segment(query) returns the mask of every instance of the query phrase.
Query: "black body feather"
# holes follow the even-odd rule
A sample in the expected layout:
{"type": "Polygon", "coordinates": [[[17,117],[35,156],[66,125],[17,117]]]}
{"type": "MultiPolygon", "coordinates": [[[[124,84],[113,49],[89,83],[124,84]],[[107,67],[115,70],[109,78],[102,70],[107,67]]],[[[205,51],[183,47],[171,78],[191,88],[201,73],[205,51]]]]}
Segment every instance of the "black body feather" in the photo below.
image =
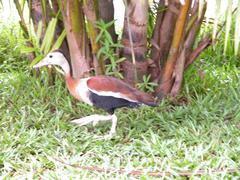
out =
{"type": "Polygon", "coordinates": [[[133,108],[138,107],[144,103],[136,102],[132,102],[122,98],[118,98],[111,96],[105,96],[97,95],[97,94],[90,91],[89,97],[94,106],[95,106],[104,110],[111,114],[113,114],[115,109],[117,108],[126,107],[133,108]]]}

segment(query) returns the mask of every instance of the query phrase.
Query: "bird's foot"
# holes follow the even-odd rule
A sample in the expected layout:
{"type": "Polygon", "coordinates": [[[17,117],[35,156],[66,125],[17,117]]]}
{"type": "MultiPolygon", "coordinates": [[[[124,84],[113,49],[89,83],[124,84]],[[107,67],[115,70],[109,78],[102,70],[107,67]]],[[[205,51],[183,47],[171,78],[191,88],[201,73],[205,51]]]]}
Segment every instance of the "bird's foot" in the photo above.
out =
{"type": "Polygon", "coordinates": [[[100,120],[93,120],[92,125],[95,127],[99,121],[100,120]]]}
{"type": "Polygon", "coordinates": [[[76,124],[80,126],[86,125],[87,124],[92,123],[94,127],[99,121],[104,121],[109,120],[113,117],[108,115],[107,116],[101,115],[94,114],[96,115],[92,115],[84,117],[83,117],[79,119],[72,120],[71,122],[76,124]]]}
{"type": "Polygon", "coordinates": [[[82,117],[84,118],[76,119],[72,120],[71,122],[80,126],[82,126],[90,123],[94,120],[87,118],[89,117],[82,117]]]}
{"type": "Polygon", "coordinates": [[[104,134],[104,139],[112,139],[115,133],[110,132],[109,134],[105,135],[104,134]]]}
{"type": "Polygon", "coordinates": [[[106,116],[100,115],[92,115],[88,116],[78,119],[72,120],[71,122],[80,126],[86,125],[87,124],[92,123],[93,126],[97,126],[96,125],[99,121],[103,121],[110,120],[112,121],[112,124],[110,132],[106,137],[105,135],[105,139],[111,139],[115,133],[116,132],[117,118],[115,115],[115,114],[106,116]]]}

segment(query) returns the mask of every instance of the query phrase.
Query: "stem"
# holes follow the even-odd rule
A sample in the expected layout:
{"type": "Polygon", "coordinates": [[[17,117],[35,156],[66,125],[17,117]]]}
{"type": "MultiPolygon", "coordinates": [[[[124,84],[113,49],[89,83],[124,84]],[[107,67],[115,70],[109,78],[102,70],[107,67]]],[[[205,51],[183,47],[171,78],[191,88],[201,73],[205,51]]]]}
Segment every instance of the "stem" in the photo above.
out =
{"type": "Polygon", "coordinates": [[[163,72],[160,80],[160,84],[158,88],[157,87],[158,97],[161,99],[170,93],[173,83],[173,74],[176,61],[177,60],[180,47],[182,39],[184,34],[185,26],[189,8],[191,4],[192,1],[190,0],[186,0],[185,3],[185,5],[181,6],[180,13],[177,20],[175,30],[174,28],[174,33],[172,42],[168,57],[165,65],[163,69],[163,72]]]}

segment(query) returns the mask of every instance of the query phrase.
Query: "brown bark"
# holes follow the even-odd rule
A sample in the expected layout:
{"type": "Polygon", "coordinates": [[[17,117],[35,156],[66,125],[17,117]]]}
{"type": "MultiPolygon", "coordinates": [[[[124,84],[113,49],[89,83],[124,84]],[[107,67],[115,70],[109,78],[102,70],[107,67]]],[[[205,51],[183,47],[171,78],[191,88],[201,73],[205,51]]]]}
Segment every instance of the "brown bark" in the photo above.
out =
{"type": "MultiPolygon", "coordinates": [[[[108,23],[114,20],[114,11],[113,0],[98,0],[99,18],[100,19],[101,19],[106,23],[108,23]]],[[[111,35],[113,42],[116,43],[117,41],[117,37],[118,39],[116,32],[115,33],[114,23],[113,25],[109,27],[108,31],[111,35]]]]}
{"type": "MultiPolygon", "coordinates": [[[[163,8],[167,8],[166,9],[163,14],[161,11],[158,14],[155,27],[153,36],[152,41],[151,59],[152,59],[154,64],[153,68],[150,68],[151,76],[153,80],[158,81],[158,80],[162,67],[166,61],[173,36],[174,29],[178,13],[178,10],[175,10],[179,7],[179,3],[171,2],[168,7],[163,6],[163,8]]],[[[163,5],[160,3],[161,7],[163,5]]],[[[164,2],[160,1],[161,2],[163,3],[164,2]]]]}
{"type": "Polygon", "coordinates": [[[202,52],[208,47],[212,44],[212,38],[208,36],[204,38],[203,38],[198,45],[197,48],[194,49],[192,53],[189,53],[191,54],[187,57],[186,61],[184,69],[185,67],[185,69],[195,61],[193,60],[197,60],[196,59],[201,53],[202,52]]]}
{"type": "Polygon", "coordinates": [[[157,97],[161,99],[170,93],[173,83],[173,75],[174,69],[178,54],[179,54],[179,50],[181,43],[182,37],[183,39],[185,23],[187,18],[189,8],[191,4],[191,0],[186,0],[185,3],[185,5],[181,6],[180,13],[175,26],[174,34],[171,46],[167,60],[163,69],[162,74],[160,79],[160,83],[157,89],[157,97]]]}
{"type": "Polygon", "coordinates": [[[169,52],[173,38],[174,34],[173,35],[176,24],[177,17],[179,16],[179,4],[175,2],[171,3],[170,3],[167,11],[164,17],[160,33],[160,43],[159,47],[160,47],[159,55],[160,67],[162,68],[164,65],[168,57],[169,52]]]}
{"type": "Polygon", "coordinates": [[[41,41],[42,41],[46,31],[47,27],[48,24],[51,19],[50,12],[51,14],[51,10],[50,5],[48,1],[44,2],[46,3],[46,13],[43,9],[43,5],[41,1],[37,0],[31,0],[30,2],[29,0],[30,12],[31,18],[33,22],[35,32],[37,31],[38,27],[40,21],[42,21],[42,28],[41,41]]]}
{"type": "Polygon", "coordinates": [[[158,77],[158,75],[160,72],[159,56],[160,46],[159,48],[160,38],[160,30],[162,23],[163,18],[164,16],[165,10],[162,10],[167,7],[165,6],[163,1],[160,1],[158,5],[158,8],[156,22],[154,28],[152,37],[151,42],[152,45],[151,50],[151,54],[150,56],[153,63],[150,65],[149,66],[149,70],[148,70],[151,75],[151,79],[154,80],[158,77]]]}
{"type": "MultiPolygon", "coordinates": [[[[174,83],[170,94],[173,98],[174,97],[179,93],[183,79],[183,76],[186,57],[188,57],[191,52],[192,52],[192,48],[194,41],[202,23],[206,10],[207,4],[205,3],[203,8],[201,16],[196,19],[193,24],[189,26],[192,27],[189,31],[189,32],[184,43],[183,49],[180,54],[179,58],[178,58],[175,66],[174,75],[175,73],[174,79],[174,83]]],[[[192,14],[191,17],[195,19],[194,17],[197,17],[199,2],[200,1],[195,1],[191,14],[192,14]]],[[[190,18],[189,21],[190,23],[193,22],[190,18]]]]}
{"type": "Polygon", "coordinates": [[[32,0],[30,1],[28,0],[30,8],[30,16],[32,19],[34,26],[35,32],[37,29],[37,28],[39,21],[43,20],[42,19],[42,15],[41,2],[37,0],[32,0]]]}
{"type": "Polygon", "coordinates": [[[125,12],[125,17],[122,42],[123,45],[122,54],[126,59],[122,64],[123,68],[123,72],[126,82],[133,85],[139,80],[142,80],[143,75],[147,73],[147,67],[148,65],[146,60],[145,62],[145,55],[147,48],[147,31],[148,9],[148,0],[132,0],[127,2],[127,6],[125,12]]]}
{"type": "Polygon", "coordinates": [[[64,25],[67,33],[67,38],[69,50],[70,51],[71,61],[72,73],[74,78],[79,78],[84,76],[88,76],[90,70],[89,63],[86,58],[86,50],[87,46],[86,41],[87,43],[87,38],[85,28],[85,22],[82,9],[81,10],[82,4],[77,0],[72,0],[64,1],[66,0],[62,0],[58,2],[60,2],[60,6],[62,13],[64,21],[64,25]]]}

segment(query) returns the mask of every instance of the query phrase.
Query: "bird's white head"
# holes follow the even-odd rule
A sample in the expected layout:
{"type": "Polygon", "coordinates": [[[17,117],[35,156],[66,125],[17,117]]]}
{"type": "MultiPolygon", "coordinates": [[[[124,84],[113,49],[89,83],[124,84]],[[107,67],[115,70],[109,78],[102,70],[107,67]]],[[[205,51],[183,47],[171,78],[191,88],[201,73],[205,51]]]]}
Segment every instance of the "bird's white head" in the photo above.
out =
{"type": "Polygon", "coordinates": [[[33,68],[39,68],[43,66],[50,65],[57,65],[61,67],[64,71],[65,74],[69,74],[70,73],[70,69],[69,64],[67,60],[63,54],[62,52],[58,51],[55,51],[48,53],[40,62],[33,66],[33,68]]]}

